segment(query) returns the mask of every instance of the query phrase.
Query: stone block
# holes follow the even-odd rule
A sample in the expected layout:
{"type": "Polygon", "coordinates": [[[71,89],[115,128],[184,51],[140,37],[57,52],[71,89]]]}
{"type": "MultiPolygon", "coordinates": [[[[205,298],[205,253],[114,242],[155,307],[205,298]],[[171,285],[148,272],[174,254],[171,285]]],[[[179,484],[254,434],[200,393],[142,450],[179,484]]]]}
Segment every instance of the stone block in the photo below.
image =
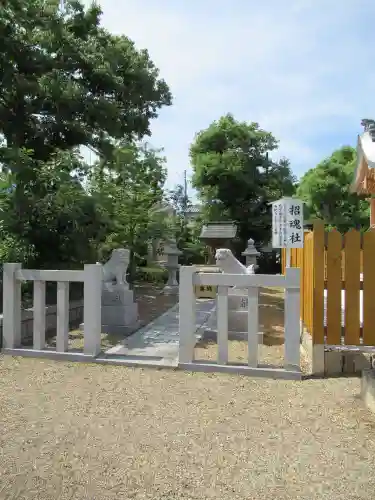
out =
{"type": "Polygon", "coordinates": [[[228,294],[228,309],[229,311],[234,310],[242,310],[247,311],[248,305],[248,299],[247,294],[244,294],[243,291],[237,290],[236,294],[234,290],[229,293],[228,294]]]}
{"type": "Polygon", "coordinates": [[[360,352],[355,355],[353,365],[354,363],[354,373],[358,373],[368,369],[371,368],[371,357],[370,355],[366,353],[360,352]]]}
{"type": "Polygon", "coordinates": [[[248,314],[247,310],[238,310],[234,311],[230,310],[228,312],[228,330],[235,332],[248,332],[248,314]]]}
{"type": "Polygon", "coordinates": [[[102,292],[102,306],[114,306],[119,307],[117,306],[132,304],[134,301],[134,295],[133,291],[123,287],[114,287],[113,290],[103,289],[102,292]]]}
{"type": "Polygon", "coordinates": [[[362,371],[361,386],[361,397],[365,404],[369,410],[375,413],[375,369],[367,369],[362,371]]]}
{"type": "MultiPolygon", "coordinates": [[[[234,312],[228,311],[228,340],[247,340],[247,311],[237,312],[239,311],[234,312]]],[[[217,339],[217,315],[215,309],[210,315],[206,323],[202,326],[203,334],[204,338],[209,339],[216,341],[217,339]]],[[[258,332],[258,343],[261,344],[263,343],[263,332],[258,332]]]]}
{"type": "Polygon", "coordinates": [[[325,375],[335,375],[343,373],[343,354],[338,351],[325,351],[324,356],[325,371],[325,375]]]}
{"type": "Polygon", "coordinates": [[[118,306],[114,305],[108,305],[102,306],[102,325],[126,326],[130,326],[138,320],[138,303],[132,303],[134,304],[118,306]]]}

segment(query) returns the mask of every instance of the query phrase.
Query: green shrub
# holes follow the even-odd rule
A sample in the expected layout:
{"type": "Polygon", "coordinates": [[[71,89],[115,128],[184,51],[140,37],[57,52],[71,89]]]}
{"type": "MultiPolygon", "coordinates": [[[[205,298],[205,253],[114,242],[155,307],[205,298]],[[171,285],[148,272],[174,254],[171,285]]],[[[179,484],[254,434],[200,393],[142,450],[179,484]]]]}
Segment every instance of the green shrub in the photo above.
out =
{"type": "Polygon", "coordinates": [[[145,282],[157,284],[162,284],[167,282],[168,278],[168,271],[164,268],[158,267],[138,267],[136,273],[135,281],[140,282],[145,282]]]}

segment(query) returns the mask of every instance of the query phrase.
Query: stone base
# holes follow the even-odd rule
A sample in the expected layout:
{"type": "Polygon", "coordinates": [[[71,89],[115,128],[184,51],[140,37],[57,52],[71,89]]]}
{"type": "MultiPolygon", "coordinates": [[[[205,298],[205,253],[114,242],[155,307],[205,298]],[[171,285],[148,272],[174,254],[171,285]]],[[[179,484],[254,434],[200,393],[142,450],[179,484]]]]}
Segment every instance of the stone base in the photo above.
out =
{"type": "Polygon", "coordinates": [[[247,332],[248,328],[248,313],[246,309],[245,311],[239,310],[236,311],[230,310],[228,312],[228,327],[229,331],[240,332],[247,332]]]}
{"type": "Polygon", "coordinates": [[[361,388],[361,397],[365,404],[369,410],[375,413],[375,369],[367,369],[362,371],[361,388]]]}
{"type": "Polygon", "coordinates": [[[177,285],[166,285],[163,289],[163,294],[170,295],[178,295],[179,291],[179,286],[177,285]]]}
{"type": "Polygon", "coordinates": [[[244,291],[240,289],[231,289],[228,293],[228,309],[229,311],[234,310],[232,311],[242,310],[247,311],[248,305],[248,300],[247,293],[244,293],[244,291]]]}
{"type": "Polygon", "coordinates": [[[364,347],[360,347],[353,349],[343,346],[329,350],[324,344],[313,344],[311,336],[304,328],[301,339],[301,349],[308,363],[308,368],[312,375],[317,376],[353,375],[361,373],[364,370],[371,368],[372,358],[374,354],[373,350],[368,350],[364,347]]]}
{"type": "MultiPolygon", "coordinates": [[[[247,321],[247,311],[235,311],[228,311],[228,340],[247,340],[247,328],[248,330],[247,321]]],[[[217,316],[216,311],[212,312],[206,324],[202,329],[204,338],[214,340],[214,342],[217,338],[217,316]]],[[[263,332],[258,332],[258,343],[263,345],[263,332]]]]}
{"type": "Polygon", "coordinates": [[[134,301],[134,291],[130,290],[125,286],[119,286],[115,285],[110,288],[111,289],[103,287],[102,292],[102,297],[101,301],[103,306],[110,306],[131,305],[134,301]]]}
{"type": "Polygon", "coordinates": [[[110,306],[102,305],[102,310],[101,314],[102,320],[102,324],[114,325],[127,326],[131,326],[138,321],[138,304],[136,303],[126,305],[112,305],[110,306]]]}

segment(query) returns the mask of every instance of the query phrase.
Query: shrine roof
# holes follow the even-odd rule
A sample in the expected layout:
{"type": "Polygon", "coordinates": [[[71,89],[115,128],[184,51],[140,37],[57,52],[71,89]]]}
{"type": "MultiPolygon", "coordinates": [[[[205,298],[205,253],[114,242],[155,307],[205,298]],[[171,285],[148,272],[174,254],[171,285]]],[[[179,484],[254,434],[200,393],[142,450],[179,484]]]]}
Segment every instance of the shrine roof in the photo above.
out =
{"type": "Polygon", "coordinates": [[[214,222],[204,225],[203,225],[200,236],[200,238],[209,239],[231,239],[235,237],[237,232],[237,228],[234,223],[222,222],[214,222]]]}
{"type": "Polygon", "coordinates": [[[357,164],[354,175],[354,179],[350,187],[350,191],[359,194],[375,194],[375,121],[371,120],[363,120],[361,125],[364,125],[365,129],[364,133],[358,135],[357,144],[357,164]]]}

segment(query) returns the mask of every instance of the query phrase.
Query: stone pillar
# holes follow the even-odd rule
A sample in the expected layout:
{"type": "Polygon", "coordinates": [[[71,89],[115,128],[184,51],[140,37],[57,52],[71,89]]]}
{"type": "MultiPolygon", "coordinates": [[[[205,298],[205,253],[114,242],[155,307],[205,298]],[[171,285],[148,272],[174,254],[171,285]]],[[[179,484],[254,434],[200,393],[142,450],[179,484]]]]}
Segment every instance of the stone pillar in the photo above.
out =
{"type": "Polygon", "coordinates": [[[177,247],[175,239],[171,239],[165,244],[164,251],[166,258],[166,262],[164,265],[168,272],[168,280],[166,285],[162,291],[166,294],[177,294],[179,287],[177,280],[177,271],[179,267],[178,258],[182,253],[177,247]]]}
{"type": "Polygon", "coordinates": [[[247,248],[243,251],[241,255],[246,257],[246,268],[250,265],[256,265],[257,261],[257,258],[260,254],[256,249],[254,245],[254,240],[250,238],[247,243],[247,248]]]}

